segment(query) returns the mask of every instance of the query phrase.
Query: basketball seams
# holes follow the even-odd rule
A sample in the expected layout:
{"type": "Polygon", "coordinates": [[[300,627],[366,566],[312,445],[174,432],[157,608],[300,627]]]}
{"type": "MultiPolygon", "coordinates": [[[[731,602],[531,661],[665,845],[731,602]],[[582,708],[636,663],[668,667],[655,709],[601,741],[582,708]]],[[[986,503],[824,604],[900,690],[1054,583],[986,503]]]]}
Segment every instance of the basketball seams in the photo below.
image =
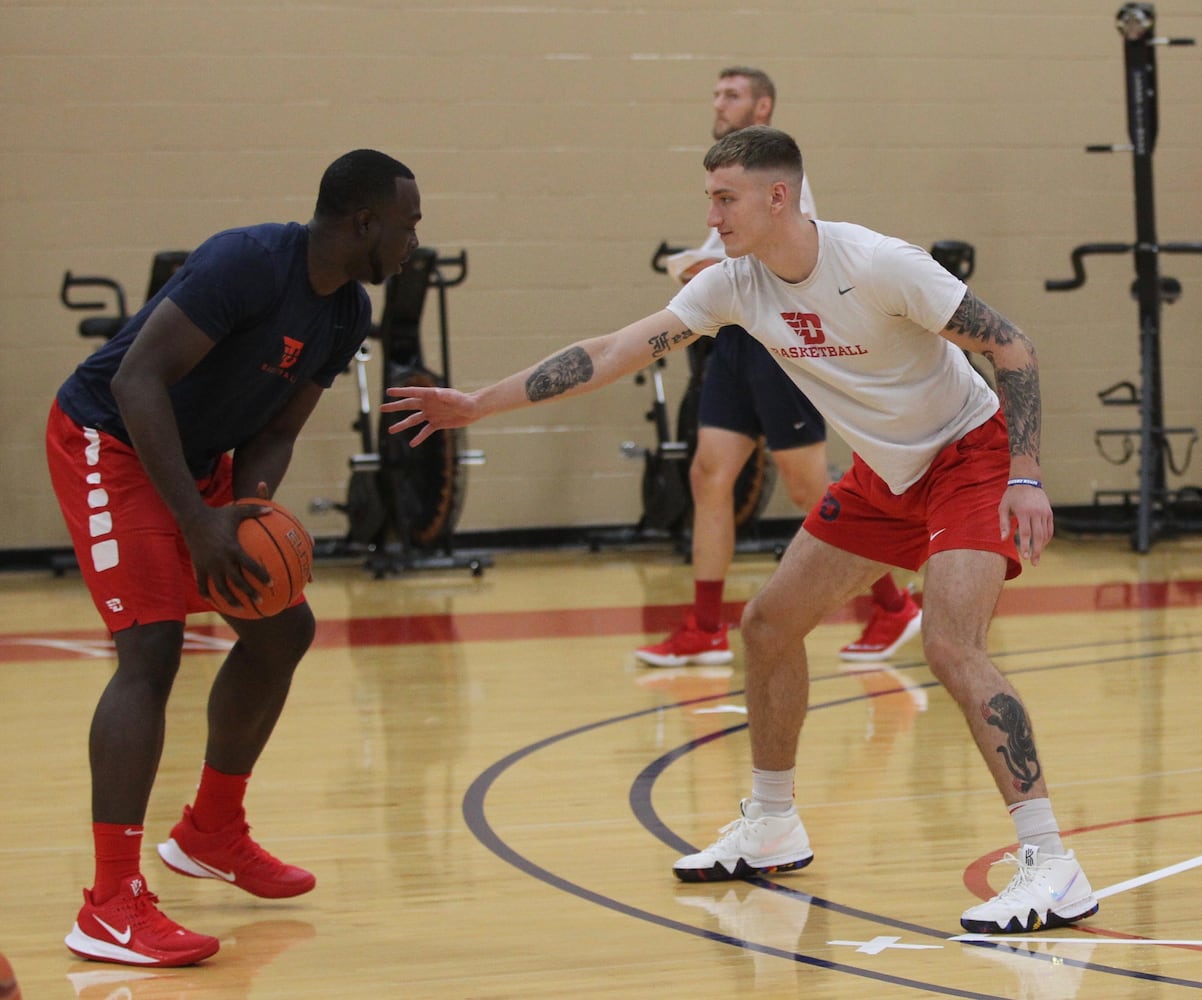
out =
{"type": "MultiPolygon", "coordinates": [[[[282,570],[288,585],[288,596],[282,605],[286,608],[297,595],[292,572],[292,561],[274,532],[265,521],[274,517],[275,511],[260,518],[249,519],[270,543],[269,554],[273,552],[276,565],[267,565],[261,555],[257,557],[272,578],[273,585],[278,586],[282,570]]],[[[266,617],[260,611],[260,617],[266,617]]]]}
{"type": "Polygon", "coordinates": [[[305,581],[299,579],[301,568],[301,562],[289,536],[292,530],[301,530],[295,527],[296,523],[295,519],[278,511],[282,515],[281,520],[294,528],[284,528],[280,533],[280,537],[273,536],[273,540],[279,549],[288,551],[281,551],[281,561],[284,566],[288,576],[290,594],[288,604],[297,597],[303,588],[305,581]]]}

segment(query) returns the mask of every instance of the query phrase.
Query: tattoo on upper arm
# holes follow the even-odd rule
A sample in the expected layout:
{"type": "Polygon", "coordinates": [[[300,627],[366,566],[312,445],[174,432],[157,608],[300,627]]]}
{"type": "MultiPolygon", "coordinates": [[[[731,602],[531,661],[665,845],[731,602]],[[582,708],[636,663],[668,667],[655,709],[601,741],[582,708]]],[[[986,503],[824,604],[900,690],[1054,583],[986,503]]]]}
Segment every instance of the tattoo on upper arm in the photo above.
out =
{"type": "Polygon", "coordinates": [[[1040,778],[1041,770],[1028,717],[1021,703],[1014,697],[1005,693],[999,693],[981,706],[982,715],[988,724],[1001,730],[1006,736],[1006,743],[997,747],[996,752],[1002,756],[1008,769],[1014,777],[1014,787],[1023,793],[1029,791],[1040,778]]]}
{"type": "Polygon", "coordinates": [[[664,331],[649,339],[648,343],[651,348],[652,358],[657,359],[680,344],[692,338],[694,334],[691,330],[687,329],[674,334],[664,331]]]}
{"type": "Polygon", "coordinates": [[[977,298],[970,289],[946,326],[980,343],[980,351],[993,366],[998,394],[1007,423],[1011,455],[1032,455],[1038,460],[1041,429],[1041,412],[1039,380],[1034,345],[1014,324],[977,298]],[[1031,361],[1021,368],[998,368],[993,348],[1007,347],[1014,344],[1023,344],[1031,361]]]}
{"type": "Polygon", "coordinates": [[[1022,333],[1007,319],[976,297],[972,291],[968,290],[959,306],[947,324],[949,328],[980,342],[984,345],[1007,345],[1022,337],[1022,333]]]}
{"type": "Polygon", "coordinates": [[[526,384],[527,399],[534,402],[550,399],[592,379],[594,372],[593,360],[582,347],[572,347],[540,364],[528,378],[526,384]]]}

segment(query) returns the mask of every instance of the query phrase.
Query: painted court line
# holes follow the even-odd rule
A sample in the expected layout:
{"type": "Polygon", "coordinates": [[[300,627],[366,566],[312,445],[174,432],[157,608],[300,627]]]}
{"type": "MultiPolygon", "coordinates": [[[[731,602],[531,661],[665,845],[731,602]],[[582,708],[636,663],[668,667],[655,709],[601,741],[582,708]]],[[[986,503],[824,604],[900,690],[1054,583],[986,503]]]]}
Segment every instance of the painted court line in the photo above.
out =
{"type": "Polygon", "coordinates": [[[1194,858],[1102,889],[1096,890],[1094,894],[1099,900],[1130,889],[1136,888],[1154,881],[1202,866],[1202,856],[1194,858]]]}
{"type": "Polygon", "coordinates": [[[992,942],[1014,944],[1072,943],[1089,945],[1108,944],[1174,946],[1202,946],[1202,940],[1150,939],[1138,938],[1076,937],[1053,937],[1045,935],[1039,935],[1027,937],[1018,937],[1006,934],[993,935],[979,934],[964,934],[948,938],[950,942],[977,943],[992,942]]]}

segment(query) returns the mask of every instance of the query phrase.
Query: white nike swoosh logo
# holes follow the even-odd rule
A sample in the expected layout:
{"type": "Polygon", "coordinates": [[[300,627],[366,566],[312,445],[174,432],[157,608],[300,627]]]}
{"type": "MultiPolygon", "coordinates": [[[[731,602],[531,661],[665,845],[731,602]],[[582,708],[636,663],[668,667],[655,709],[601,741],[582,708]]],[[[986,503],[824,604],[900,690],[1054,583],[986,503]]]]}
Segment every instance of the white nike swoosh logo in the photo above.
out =
{"type": "Polygon", "coordinates": [[[100,917],[94,916],[95,921],[99,924],[119,943],[123,945],[128,944],[131,939],[132,933],[132,928],[128,924],[124,932],[119,932],[100,917]]]}
{"type": "Polygon", "coordinates": [[[948,529],[942,528],[936,531],[930,535],[930,541],[933,541],[941,534],[948,529]]]}
{"type": "Polygon", "coordinates": [[[192,858],[193,862],[215,876],[230,883],[236,882],[236,873],[232,872],[227,872],[217,868],[208,865],[198,859],[192,858]]]}

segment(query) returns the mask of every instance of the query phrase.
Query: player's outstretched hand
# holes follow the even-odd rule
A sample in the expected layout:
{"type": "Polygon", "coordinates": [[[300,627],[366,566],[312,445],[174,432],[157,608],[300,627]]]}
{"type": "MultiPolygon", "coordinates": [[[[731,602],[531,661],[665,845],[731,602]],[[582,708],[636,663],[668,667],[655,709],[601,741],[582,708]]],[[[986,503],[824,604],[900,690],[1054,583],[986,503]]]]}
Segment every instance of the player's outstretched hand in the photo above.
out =
{"type": "Polygon", "coordinates": [[[1053,512],[1043,488],[1024,485],[1008,486],[999,509],[1002,539],[1008,537],[1011,526],[1015,527],[1015,539],[1021,557],[1030,561],[1032,565],[1038,565],[1040,555],[1053,536],[1053,512]]]}
{"type": "Polygon", "coordinates": [[[390,435],[412,428],[420,428],[410,442],[411,447],[418,445],[436,431],[464,427],[483,416],[473,396],[454,389],[443,387],[405,386],[386,388],[386,394],[392,401],[381,404],[380,411],[387,413],[410,411],[409,415],[388,427],[390,435]]]}

